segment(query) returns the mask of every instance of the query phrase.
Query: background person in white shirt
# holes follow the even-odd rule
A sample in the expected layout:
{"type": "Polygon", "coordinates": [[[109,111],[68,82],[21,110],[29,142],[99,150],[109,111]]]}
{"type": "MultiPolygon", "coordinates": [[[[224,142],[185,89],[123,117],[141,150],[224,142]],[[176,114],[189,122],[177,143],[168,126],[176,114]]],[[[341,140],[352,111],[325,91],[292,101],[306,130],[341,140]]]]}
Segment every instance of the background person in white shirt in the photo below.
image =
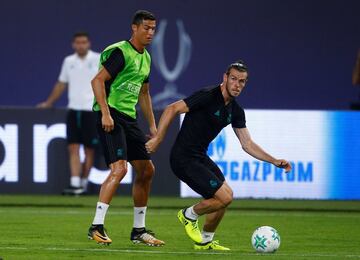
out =
{"type": "Polygon", "coordinates": [[[92,112],[92,106],[94,97],[91,86],[91,79],[97,74],[100,54],[90,50],[90,42],[89,35],[84,32],[79,32],[74,34],[72,44],[75,53],[66,57],[63,62],[60,74],[58,80],[55,85],[47,100],[37,105],[40,108],[50,108],[61,96],[67,87],[68,91],[68,99],[67,132],[70,172],[71,172],[70,187],[64,190],[64,194],[81,194],[86,191],[87,179],[94,160],[94,147],[98,142],[96,127],[96,120],[95,113],[92,112]],[[81,163],[79,151],[81,143],[84,145],[85,159],[84,164],[81,163]]]}

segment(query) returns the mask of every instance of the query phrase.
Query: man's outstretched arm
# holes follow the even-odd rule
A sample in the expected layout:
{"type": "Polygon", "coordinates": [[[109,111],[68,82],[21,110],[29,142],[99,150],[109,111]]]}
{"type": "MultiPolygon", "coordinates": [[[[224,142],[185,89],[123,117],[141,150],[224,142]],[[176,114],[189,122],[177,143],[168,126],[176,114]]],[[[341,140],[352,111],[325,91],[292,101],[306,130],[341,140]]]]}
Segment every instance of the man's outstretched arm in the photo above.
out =
{"type": "Polygon", "coordinates": [[[149,125],[150,133],[151,137],[155,135],[157,131],[156,126],[153,110],[152,102],[149,89],[150,88],[149,83],[144,83],[140,91],[139,98],[139,103],[142,111],[149,125]]]}
{"type": "Polygon", "coordinates": [[[102,116],[102,126],[105,131],[108,132],[112,131],[114,128],[114,122],[110,114],[110,112],[106,99],[105,83],[106,81],[111,79],[111,75],[109,74],[105,68],[102,68],[92,80],[91,83],[94,95],[98,104],[99,104],[101,110],[102,116]]]}
{"type": "Polygon", "coordinates": [[[168,128],[175,116],[189,111],[189,109],[186,104],[183,100],[182,100],[175,102],[167,106],[162,114],[158,125],[157,134],[145,144],[148,153],[151,153],[156,151],[160,143],[161,143],[165,136],[168,128]]]}
{"type": "Polygon", "coordinates": [[[55,102],[59,99],[65,90],[67,86],[67,84],[63,82],[59,81],[57,81],[52,90],[52,91],[48,97],[47,100],[38,104],[37,105],[38,108],[48,108],[52,107],[55,102]]]}
{"type": "Polygon", "coordinates": [[[258,145],[254,142],[252,140],[249,132],[247,128],[234,128],[235,133],[237,136],[239,140],[244,151],[248,153],[250,155],[259,160],[268,162],[280,168],[284,168],[285,172],[289,172],[292,168],[290,163],[287,161],[283,159],[277,159],[272,156],[265,151],[258,145]]]}

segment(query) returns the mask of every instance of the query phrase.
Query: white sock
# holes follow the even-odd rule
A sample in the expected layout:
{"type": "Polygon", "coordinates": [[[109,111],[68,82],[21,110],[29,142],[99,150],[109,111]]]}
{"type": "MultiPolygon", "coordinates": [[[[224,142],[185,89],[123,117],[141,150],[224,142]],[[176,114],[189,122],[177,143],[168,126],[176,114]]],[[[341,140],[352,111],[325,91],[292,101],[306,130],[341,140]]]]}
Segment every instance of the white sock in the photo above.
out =
{"type": "Polygon", "coordinates": [[[190,207],[185,210],[185,217],[190,219],[193,220],[197,220],[199,216],[199,215],[195,213],[194,209],[194,205],[190,207]]]}
{"type": "Polygon", "coordinates": [[[105,216],[107,212],[109,205],[105,203],[99,202],[97,202],[97,204],[95,216],[92,224],[95,225],[103,225],[104,223],[105,216]]]}
{"type": "Polygon", "coordinates": [[[87,190],[88,180],[87,178],[81,178],[81,187],[85,190],[87,190]]]}
{"type": "Polygon", "coordinates": [[[144,228],[145,226],[145,221],[146,211],[147,207],[146,206],[144,207],[134,207],[134,218],[133,227],[136,228],[144,228]]]}
{"type": "Polygon", "coordinates": [[[215,232],[214,234],[214,232],[210,232],[202,231],[202,243],[207,243],[212,241],[214,237],[215,232]]]}
{"type": "Polygon", "coordinates": [[[74,187],[81,187],[81,181],[79,176],[71,176],[70,181],[70,185],[74,187]]]}

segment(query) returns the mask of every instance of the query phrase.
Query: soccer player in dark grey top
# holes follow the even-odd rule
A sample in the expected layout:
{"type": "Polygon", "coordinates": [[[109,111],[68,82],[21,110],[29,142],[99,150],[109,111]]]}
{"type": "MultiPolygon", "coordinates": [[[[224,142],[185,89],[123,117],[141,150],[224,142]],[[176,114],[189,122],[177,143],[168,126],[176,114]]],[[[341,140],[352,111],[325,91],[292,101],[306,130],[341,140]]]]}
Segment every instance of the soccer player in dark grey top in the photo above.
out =
{"type": "Polygon", "coordinates": [[[219,245],[213,238],[216,229],[224,215],[226,207],[233,201],[233,191],[226,182],[220,169],[208,156],[206,152],[209,144],[225,126],[231,123],[235,133],[239,140],[244,151],[257,159],[271,163],[280,168],[284,168],[286,172],[291,171],[291,164],[283,159],[277,159],[266,152],[252,140],[246,125],[244,110],[238,104],[234,98],[238,96],[245,87],[248,77],[248,67],[241,61],[229,65],[223,76],[223,82],[218,86],[201,89],[190,96],[167,106],[160,119],[157,134],[146,143],[146,148],[149,153],[155,152],[163,139],[170,123],[177,114],[186,113],[183,123],[171,152],[170,159],[171,167],[177,177],[202,196],[205,199],[192,206],[178,212],[178,218],[185,227],[186,234],[195,242],[194,249],[230,250],[229,248],[219,245]],[[198,227],[198,216],[207,215],[202,233],[198,227]]]}

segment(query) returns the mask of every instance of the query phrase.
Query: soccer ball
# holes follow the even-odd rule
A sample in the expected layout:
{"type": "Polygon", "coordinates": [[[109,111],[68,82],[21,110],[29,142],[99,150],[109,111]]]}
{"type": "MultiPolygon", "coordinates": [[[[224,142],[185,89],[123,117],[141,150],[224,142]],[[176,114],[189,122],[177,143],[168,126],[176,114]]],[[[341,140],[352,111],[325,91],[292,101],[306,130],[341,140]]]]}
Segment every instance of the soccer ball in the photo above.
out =
{"type": "Polygon", "coordinates": [[[251,240],[252,245],[255,250],[260,253],[272,253],[274,252],[279,248],[280,244],[280,236],[278,232],[273,227],[267,226],[263,226],[256,229],[253,234],[251,240]]]}

